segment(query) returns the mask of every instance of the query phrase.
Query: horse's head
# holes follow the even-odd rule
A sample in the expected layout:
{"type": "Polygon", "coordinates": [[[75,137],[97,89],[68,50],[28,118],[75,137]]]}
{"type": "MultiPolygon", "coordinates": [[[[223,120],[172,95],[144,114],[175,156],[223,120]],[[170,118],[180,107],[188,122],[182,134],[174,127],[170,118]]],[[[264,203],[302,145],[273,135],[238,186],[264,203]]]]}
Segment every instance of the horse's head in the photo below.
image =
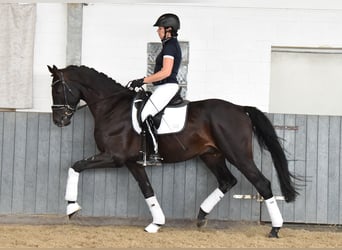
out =
{"type": "Polygon", "coordinates": [[[58,69],[54,64],[53,67],[47,66],[52,75],[52,85],[51,83],[52,90],[53,106],[52,104],[53,117],[53,121],[57,126],[61,127],[69,125],[71,121],[71,117],[72,117],[80,100],[80,92],[74,85],[70,80],[67,72],[61,69],[58,69]]]}

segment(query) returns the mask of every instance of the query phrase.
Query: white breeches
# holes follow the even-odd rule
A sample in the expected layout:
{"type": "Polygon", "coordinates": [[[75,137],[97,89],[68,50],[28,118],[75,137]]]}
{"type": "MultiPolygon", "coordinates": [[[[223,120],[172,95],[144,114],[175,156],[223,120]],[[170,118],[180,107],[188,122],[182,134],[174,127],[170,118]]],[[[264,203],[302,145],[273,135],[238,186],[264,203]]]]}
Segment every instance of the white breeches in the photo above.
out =
{"type": "Polygon", "coordinates": [[[179,89],[179,85],[175,83],[167,83],[160,85],[156,86],[154,91],[145,105],[141,113],[142,122],[143,121],[150,115],[154,116],[162,110],[170,101],[175,95],[179,89]]]}

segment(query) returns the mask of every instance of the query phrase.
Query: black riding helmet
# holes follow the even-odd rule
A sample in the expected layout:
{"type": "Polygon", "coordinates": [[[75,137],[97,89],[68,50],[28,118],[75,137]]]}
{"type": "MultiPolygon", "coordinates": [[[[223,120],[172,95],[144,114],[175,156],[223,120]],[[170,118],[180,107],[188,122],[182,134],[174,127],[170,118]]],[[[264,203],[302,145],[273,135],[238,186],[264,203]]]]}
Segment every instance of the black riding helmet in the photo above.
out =
{"type": "Polygon", "coordinates": [[[153,26],[162,27],[166,28],[171,27],[172,29],[172,34],[176,36],[177,36],[177,32],[180,28],[180,21],[177,15],[169,13],[167,13],[162,15],[161,15],[153,26]]]}

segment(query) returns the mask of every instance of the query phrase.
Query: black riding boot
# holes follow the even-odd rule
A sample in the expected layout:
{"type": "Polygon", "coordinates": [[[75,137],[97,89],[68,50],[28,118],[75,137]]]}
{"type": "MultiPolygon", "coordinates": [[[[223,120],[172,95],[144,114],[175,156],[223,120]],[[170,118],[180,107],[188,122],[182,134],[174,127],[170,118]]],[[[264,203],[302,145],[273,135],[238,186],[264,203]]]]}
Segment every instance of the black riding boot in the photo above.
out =
{"type": "Polygon", "coordinates": [[[159,155],[158,148],[158,144],[157,131],[154,125],[153,121],[152,116],[148,116],[144,122],[143,126],[142,127],[142,134],[141,132],[142,138],[142,152],[143,158],[140,162],[139,160],[138,163],[144,165],[142,166],[153,165],[161,165],[161,160],[163,160],[163,158],[159,155]],[[152,148],[151,152],[147,158],[146,156],[147,152],[146,139],[147,141],[146,134],[150,135],[149,136],[148,141],[152,141],[152,148]]]}

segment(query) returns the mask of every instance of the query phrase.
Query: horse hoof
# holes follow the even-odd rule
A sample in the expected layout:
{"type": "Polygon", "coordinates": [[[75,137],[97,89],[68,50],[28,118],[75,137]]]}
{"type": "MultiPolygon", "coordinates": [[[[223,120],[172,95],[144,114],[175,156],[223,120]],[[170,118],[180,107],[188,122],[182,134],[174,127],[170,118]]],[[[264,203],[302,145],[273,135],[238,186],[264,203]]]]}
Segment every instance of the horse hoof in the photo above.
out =
{"type": "Polygon", "coordinates": [[[81,211],[81,207],[76,201],[75,203],[71,203],[67,205],[67,210],[66,212],[70,220],[80,209],[81,211]]]}
{"type": "Polygon", "coordinates": [[[197,226],[198,228],[202,228],[206,226],[207,224],[207,219],[198,219],[197,222],[197,226]]]}
{"type": "Polygon", "coordinates": [[[146,227],[145,227],[144,231],[150,233],[157,233],[161,227],[162,226],[152,223],[150,224],[146,227]]]}
{"type": "Polygon", "coordinates": [[[280,229],[279,227],[272,227],[271,232],[269,234],[269,238],[279,238],[278,233],[280,229]]]}

